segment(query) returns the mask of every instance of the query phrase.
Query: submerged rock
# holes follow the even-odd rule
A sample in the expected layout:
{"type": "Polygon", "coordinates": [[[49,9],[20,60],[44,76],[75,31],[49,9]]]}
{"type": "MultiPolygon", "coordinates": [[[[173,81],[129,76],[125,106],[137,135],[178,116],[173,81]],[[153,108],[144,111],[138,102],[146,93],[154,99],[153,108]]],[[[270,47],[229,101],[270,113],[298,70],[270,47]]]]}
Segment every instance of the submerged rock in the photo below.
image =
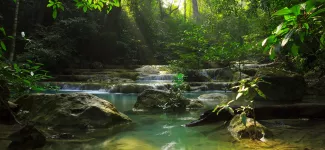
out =
{"type": "Polygon", "coordinates": [[[212,93],[210,94],[204,94],[199,96],[198,99],[204,103],[209,104],[217,105],[228,101],[229,99],[227,95],[219,93],[212,93]]]}
{"type": "Polygon", "coordinates": [[[199,100],[191,100],[189,105],[187,105],[187,108],[190,109],[200,109],[205,107],[203,102],[199,100]]]}
{"type": "Polygon", "coordinates": [[[240,115],[235,115],[230,122],[229,127],[228,125],[228,130],[234,138],[238,140],[244,138],[262,139],[263,138],[267,135],[271,134],[269,130],[267,130],[267,128],[258,122],[256,120],[256,128],[254,124],[254,119],[246,117],[246,127],[242,122],[242,120],[240,115]]]}
{"type": "Polygon", "coordinates": [[[260,78],[269,83],[261,82],[259,82],[258,85],[260,89],[265,95],[267,99],[267,100],[283,102],[300,102],[302,99],[305,93],[306,89],[306,84],[304,79],[303,76],[297,74],[292,72],[282,70],[275,68],[260,68],[256,74],[255,77],[256,77],[260,78]]]}
{"type": "Polygon", "coordinates": [[[24,118],[28,118],[32,122],[42,125],[48,125],[54,127],[75,127],[79,128],[100,127],[110,127],[114,125],[131,121],[131,119],[122,113],[119,112],[111,103],[107,101],[90,94],[80,93],[76,93],[72,94],[33,94],[24,96],[16,100],[16,103],[20,105],[23,111],[27,111],[30,113],[20,114],[19,117],[24,118]]]}
{"type": "Polygon", "coordinates": [[[186,98],[182,97],[183,98],[176,100],[172,100],[174,99],[173,95],[168,92],[159,90],[146,90],[139,95],[135,104],[134,107],[135,110],[162,110],[167,109],[167,110],[171,109],[184,110],[186,109],[186,106],[190,104],[190,100],[186,98]],[[169,108],[170,105],[173,108],[169,108]]]}
{"type": "Polygon", "coordinates": [[[27,125],[20,129],[20,130],[9,135],[8,139],[12,141],[8,147],[9,150],[14,150],[31,149],[40,148],[44,146],[46,142],[46,137],[38,130],[33,126],[31,125],[27,125]]]}

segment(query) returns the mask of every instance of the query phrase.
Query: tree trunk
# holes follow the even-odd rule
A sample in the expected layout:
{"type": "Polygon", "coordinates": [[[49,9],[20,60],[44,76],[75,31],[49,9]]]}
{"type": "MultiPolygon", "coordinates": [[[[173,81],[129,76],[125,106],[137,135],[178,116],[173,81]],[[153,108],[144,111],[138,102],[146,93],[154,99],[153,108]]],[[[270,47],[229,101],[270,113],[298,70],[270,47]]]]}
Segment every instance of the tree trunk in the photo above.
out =
{"type": "Polygon", "coordinates": [[[163,5],[162,7],[163,3],[162,5],[162,0],[158,0],[159,7],[160,11],[160,19],[162,20],[164,18],[163,5]]]}
{"type": "MultiPolygon", "coordinates": [[[[272,105],[260,106],[254,109],[255,112],[256,120],[283,119],[297,119],[301,118],[318,119],[325,119],[325,104],[309,103],[302,103],[298,104],[278,105],[272,105]]],[[[188,126],[187,127],[199,126],[220,121],[226,121],[231,120],[232,116],[228,111],[224,110],[222,110],[217,116],[216,113],[218,110],[216,112],[212,112],[212,110],[208,110],[202,114],[198,120],[189,123],[184,126],[188,126]]],[[[240,107],[238,106],[231,106],[234,110],[240,107]]],[[[252,114],[247,117],[253,118],[252,114]]],[[[239,114],[239,113],[235,111],[235,113],[239,114]]]]}
{"type": "Polygon", "coordinates": [[[9,59],[12,62],[14,59],[16,44],[17,30],[18,20],[19,8],[20,0],[16,0],[15,16],[14,21],[13,27],[13,31],[12,36],[13,36],[11,48],[9,59]]]}
{"type": "Polygon", "coordinates": [[[192,0],[192,5],[193,13],[193,17],[195,20],[196,21],[200,20],[199,19],[199,12],[197,0],[192,0]]]}
{"type": "Polygon", "coordinates": [[[186,4],[187,6],[186,0],[184,0],[184,7],[183,5],[184,9],[184,18],[185,22],[187,18],[186,19],[187,15],[186,12],[187,14],[186,8],[187,10],[186,4]]]}

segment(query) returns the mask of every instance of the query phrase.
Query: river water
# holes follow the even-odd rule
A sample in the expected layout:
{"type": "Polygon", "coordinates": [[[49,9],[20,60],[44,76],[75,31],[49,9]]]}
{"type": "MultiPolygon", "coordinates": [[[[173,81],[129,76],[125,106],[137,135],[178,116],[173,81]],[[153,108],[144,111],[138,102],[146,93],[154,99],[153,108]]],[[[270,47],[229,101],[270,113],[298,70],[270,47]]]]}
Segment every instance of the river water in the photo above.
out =
{"type": "MultiPolygon", "coordinates": [[[[256,149],[301,150],[309,150],[313,149],[321,150],[325,150],[325,127],[323,121],[315,122],[303,120],[282,120],[280,125],[277,120],[268,121],[269,127],[273,132],[273,137],[268,138],[266,142],[247,140],[235,141],[231,136],[223,122],[204,126],[188,128],[181,126],[198,118],[200,114],[203,110],[191,111],[177,114],[169,113],[135,113],[131,111],[134,104],[136,102],[137,94],[115,94],[93,91],[60,91],[60,93],[83,92],[90,93],[107,100],[114,104],[118,110],[126,114],[133,120],[132,124],[112,129],[98,129],[91,131],[84,132],[76,131],[71,131],[75,136],[81,138],[77,140],[49,140],[49,143],[42,149],[47,150],[243,150],[256,149]]],[[[195,98],[204,93],[217,92],[215,91],[206,92],[188,93],[184,96],[191,98],[195,98]]],[[[13,129],[12,127],[4,126],[0,126],[1,130],[0,135],[13,129]]],[[[0,139],[0,149],[4,148],[9,143],[0,139]]]]}

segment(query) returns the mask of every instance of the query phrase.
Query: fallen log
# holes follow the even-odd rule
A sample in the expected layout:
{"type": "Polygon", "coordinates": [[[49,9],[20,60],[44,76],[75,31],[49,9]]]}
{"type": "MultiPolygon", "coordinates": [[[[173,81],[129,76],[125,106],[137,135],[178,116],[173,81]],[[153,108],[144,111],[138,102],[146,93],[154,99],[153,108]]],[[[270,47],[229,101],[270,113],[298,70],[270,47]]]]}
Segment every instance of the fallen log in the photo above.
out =
{"type": "MultiPolygon", "coordinates": [[[[256,117],[255,115],[256,120],[282,119],[297,119],[301,118],[318,119],[325,119],[325,102],[324,104],[314,103],[295,103],[297,104],[275,105],[271,105],[259,106],[254,109],[256,117]]],[[[211,112],[214,110],[208,110],[201,115],[199,119],[184,125],[187,127],[190,127],[199,126],[220,121],[230,121],[233,116],[226,110],[222,110],[217,116],[216,112],[211,112]]],[[[238,106],[231,106],[234,110],[240,107],[238,106]]],[[[252,117],[251,113],[250,115],[249,113],[248,117],[252,117]]],[[[236,114],[239,114],[239,112],[235,111],[236,114]]]]}

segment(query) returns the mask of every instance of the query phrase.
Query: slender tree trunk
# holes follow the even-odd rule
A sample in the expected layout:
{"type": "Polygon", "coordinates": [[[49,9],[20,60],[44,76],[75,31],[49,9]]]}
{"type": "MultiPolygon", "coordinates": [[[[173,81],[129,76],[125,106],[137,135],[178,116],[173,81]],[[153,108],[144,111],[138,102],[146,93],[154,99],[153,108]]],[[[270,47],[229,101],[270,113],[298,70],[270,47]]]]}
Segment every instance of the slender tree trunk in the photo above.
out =
{"type": "Polygon", "coordinates": [[[196,21],[200,20],[199,19],[199,12],[197,0],[192,0],[192,5],[193,13],[193,17],[195,20],[196,21]]]}
{"type": "Polygon", "coordinates": [[[13,28],[13,32],[12,36],[13,36],[11,48],[9,59],[11,61],[15,60],[14,59],[16,44],[17,30],[18,20],[19,8],[20,0],[16,0],[15,16],[14,21],[13,28]]]}
{"type": "Polygon", "coordinates": [[[162,20],[164,18],[163,5],[162,7],[163,3],[162,5],[162,0],[158,0],[159,7],[160,11],[160,19],[162,20]]]}
{"type": "Polygon", "coordinates": [[[186,19],[187,15],[186,12],[187,14],[186,8],[187,10],[186,4],[187,6],[186,0],[184,0],[184,18],[185,22],[187,18],[186,19]]]}

